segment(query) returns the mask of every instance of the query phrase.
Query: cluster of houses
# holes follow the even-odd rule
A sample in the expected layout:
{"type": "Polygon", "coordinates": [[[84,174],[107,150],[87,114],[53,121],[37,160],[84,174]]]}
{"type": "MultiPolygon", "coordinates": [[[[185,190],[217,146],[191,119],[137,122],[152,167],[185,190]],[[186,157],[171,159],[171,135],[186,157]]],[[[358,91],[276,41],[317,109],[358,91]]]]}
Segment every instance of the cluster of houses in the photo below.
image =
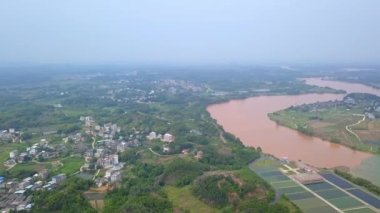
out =
{"type": "Polygon", "coordinates": [[[85,141],[85,137],[83,137],[82,133],[74,133],[76,134],[71,134],[64,138],[63,139],[64,142],[67,143],[70,141],[74,142],[75,143],[80,143],[85,141]]]}
{"type": "Polygon", "coordinates": [[[48,179],[49,175],[47,170],[43,170],[30,177],[25,178],[20,181],[16,180],[12,180],[6,181],[4,177],[0,177],[0,211],[3,212],[17,211],[30,210],[32,206],[32,198],[29,192],[31,191],[46,190],[51,190],[56,187],[63,183],[66,179],[66,174],[61,174],[54,176],[49,180],[48,179]]]}
{"type": "MultiPolygon", "coordinates": [[[[117,136],[121,129],[118,125],[112,123],[108,123],[99,126],[91,116],[84,116],[79,118],[84,124],[85,133],[95,138],[90,147],[85,148],[83,154],[86,163],[79,170],[85,173],[89,171],[95,172],[93,179],[96,185],[100,187],[106,184],[110,184],[120,182],[122,178],[122,170],[125,164],[120,162],[118,153],[125,152],[128,148],[141,146],[144,139],[144,135],[136,130],[135,133],[124,138],[117,136]]],[[[31,198],[29,191],[40,190],[50,190],[56,187],[66,179],[66,175],[62,174],[53,177],[48,181],[48,173],[46,169],[36,174],[20,181],[14,180],[5,182],[4,178],[0,177],[0,212],[14,210],[19,211],[24,210],[28,210],[32,207],[31,198]]],[[[58,148],[50,146],[46,139],[41,139],[40,143],[36,143],[22,151],[18,150],[14,150],[9,153],[9,159],[4,163],[7,167],[11,167],[17,164],[33,160],[39,160],[53,158],[58,156],[58,148]]],[[[163,152],[170,152],[169,144],[175,141],[175,137],[168,133],[162,135],[152,132],[146,137],[150,140],[158,139],[163,142],[163,152]]],[[[78,145],[85,141],[85,134],[81,133],[74,133],[66,136],[63,140],[66,143],[71,141],[78,145]]],[[[12,129],[2,133],[15,135],[20,134],[12,129]]],[[[198,153],[197,158],[202,158],[202,153],[198,153]]]]}
{"type": "Polygon", "coordinates": [[[163,152],[165,153],[169,153],[171,151],[170,148],[169,144],[173,142],[174,142],[175,138],[172,134],[166,133],[164,135],[160,134],[158,134],[155,132],[151,132],[146,136],[148,140],[155,140],[157,139],[163,142],[164,142],[162,149],[163,152]]]}
{"type": "Polygon", "coordinates": [[[85,159],[86,163],[81,168],[81,172],[85,172],[91,170],[104,169],[105,173],[104,177],[96,177],[95,180],[96,185],[101,186],[110,183],[114,183],[120,181],[122,177],[120,170],[124,167],[123,163],[119,162],[119,154],[111,153],[108,149],[99,148],[95,150],[88,150],[85,154],[85,159]]]}
{"type": "MultiPolygon", "coordinates": [[[[159,134],[158,134],[155,132],[151,132],[145,137],[149,140],[159,140],[163,142],[164,142],[162,146],[162,152],[165,153],[170,153],[171,149],[170,148],[170,144],[174,142],[175,138],[176,137],[171,134],[167,133],[163,135],[159,134]]],[[[181,153],[185,155],[190,154],[190,153],[193,154],[195,159],[200,160],[202,159],[204,155],[203,151],[199,150],[195,150],[197,149],[191,151],[190,149],[184,149],[180,151],[182,152],[181,153]]],[[[200,131],[196,130],[191,130],[190,133],[194,135],[202,135],[202,133],[200,131]]]]}
{"type": "MultiPolygon", "coordinates": [[[[87,149],[84,154],[85,164],[81,168],[81,172],[93,171],[101,169],[105,171],[105,175],[102,177],[95,176],[94,180],[97,186],[102,186],[106,184],[118,182],[122,179],[122,173],[121,171],[125,164],[119,162],[119,157],[118,153],[126,151],[128,148],[141,146],[141,141],[142,137],[139,132],[135,131],[136,134],[130,135],[125,138],[121,137],[117,138],[117,134],[120,133],[121,129],[117,124],[107,123],[101,126],[96,123],[95,119],[90,116],[83,116],[79,118],[84,124],[85,131],[88,135],[101,138],[101,140],[94,140],[91,148],[87,149]]],[[[77,134],[68,137],[76,142],[81,140],[81,135],[77,134]]]]}
{"type": "Polygon", "coordinates": [[[101,99],[106,99],[111,100],[117,102],[127,102],[148,103],[153,100],[155,100],[162,94],[176,94],[183,91],[200,93],[201,92],[210,89],[205,85],[197,85],[192,82],[188,81],[170,79],[166,80],[153,80],[154,88],[148,88],[150,89],[142,88],[140,89],[129,86],[123,87],[125,85],[129,85],[132,83],[130,80],[121,80],[111,82],[114,84],[118,84],[124,88],[108,90],[103,96],[100,96],[101,99]]]}
{"type": "Polygon", "coordinates": [[[90,116],[81,116],[80,119],[83,123],[84,121],[85,128],[85,132],[90,135],[94,136],[98,136],[103,138],[106,139],[113,139],[117,133],[120,133],[121,129],[117,124],[109,123],[104,124],[103,126],[97,125],[95,119],[90,116]]]}
{"type": "Polygon", "coordinates": [[[0,131],[0,140],[5,141],[10,141],[15,142],[19,140],[21,133],[20,131],[17,131],[13,128],[9,128],[11,129],[5,130],[0,131]]]}
{"type": "MultiPolygon", "coordinates": [[[[343,107],[349,110],[358,106],[358,105],[363,103],[363,102],[366,98],[364,94],[363,93],[363,97],[356,97],[353,95],[349,95],[345,97],[342,101],[335,101],[319,102],[311,104],[304,104],[296,107],[300,110],[307,112],[322,112],[327,110],[330,109],[341,107],[343,107]]],[[[363,114],[365,114],[368,119],[372,120],[377,118],[380,114],[380,101],[372,100],[365,103],[367,104],[363,110],[363,114]]]]}
{"type": "MultiPolygon", "coordinates": [[[[367,118],[371,120],[376,119],[376,115],[374,114],[379,114],[380,112],[380,102],[375,101],[371,101],[365,108],[364,110],[364,114],[365,114],[367,118]]],[[[355,100],[355,98],[348,96],[344,98],[343,102],[348,108],[352,108],[356,106],[357,104],[361,102],[361,100],[355,100]]]]}
{"type": "Polygon", "coordinates": [[[119,182],[122,180],[122,174],[121,170],[123,169],[124,165],[123,163],[119,163],[119,164],[114,165],[106,170],[105,173],[104,177],[97,177],[95,180],[95,184],[99,187],[100,187],[107,184],[119,182]]]}
{"type": "Polygon", "coordinates": [[[182,91],[197,92],[201,92],[207,89],[205,85],[197,85],[192,82],[188,81],[180,80],[169,79],[167,80],[163,80],[158,82],[160,87],[161,87],[161,91],[166,91],[162,89],[169,88],[167,89],[169,93],[176,94],[177,91],[182,91]]]}
{"type": "Polygon", "coordinates": [[[14,166],[18,163],[23,163],[31,160],[34,159],[38,160],[47,159],[53,158],[58,156],[58,153],[53,147],[49,146],[49,142],[45,139],[41,139],[40,143],[36,143],[32,146],[31,147],[27,147],[25,151],[23,152],[19,152],[18,150],[14,150],[9,153],[9,158],[4,164],[5,166],[10,167],[14,166]]]}
{"type": "MultiPolygon", "coordinates": [[[[86,133],[92,136],[98,136],[103,140],[96,141],[96,147],[104,148],[106,152],[107,151],[116,152],[123,152],[129,147],[136,147],[141,146],[141,141],[142,137],[137,130],[135,135],[129,135],[129,137],[123,138],[121,137],[117,138],[116,135],[121,132],[121,127],[116,124],[111,123],[107,123],[102,126],[96,124],[95,120],[90,116],[83,116],[79,119],[84,122],[85,130],[86,133]]],[[[79,133],[70,137],[75,141],[80,141],[84,139],[79,133]]]]}
{"type": "Polygon", "coordinates": [[[158,134],[155,132],[150,132],[148,136],[146,137],[150,140],[153,140],[158,139],[164,142],[166,142],[170,143],[174,141],[175,137],[172,135],[168,133],[167,133],[163,135],[162,134],[158,134]]]}
{"type": "Polygon", "coordinates": [[[132,137],[129,138],[125,140],[123,139],[114,140],[110,139],[105,139],[97,141],[95,145],[96,145],[96,147],[105,149],[105,151],[116,152],[123,152],[127,150],[128,148],[133,147],[138,147],[142,145],[140,138],[132,137]]]}
{"type": "Polygon", "coordinates": [[[118,141],[107,139],[106,140],[102,140],[95,143],[95,147],[86,151],[84,155],[85,161],[86,163],[81,168],[81,172],[85,172],[91,170],[103,169],[106,170],[106,174],[103,178],[101,177],[95,179],[96,184],[100,186],[109,183],[113,183],[121,180],[121,174],[120,170],[124,167],[124,164],[119,162],[119,157],[118,152],[123,152],[129,147],[134,146],[133,142],[118,141]]]}
{"type": "Polygon", "coordinates": [[[118,154],[113,153],[106,149],[100,148],[96,149],[88,149],[84,155],[86,164],[82,167],[82,170],[88,170],[102,168],[109,168],[115,165],[119,165],[119,159],[118,154]]]}

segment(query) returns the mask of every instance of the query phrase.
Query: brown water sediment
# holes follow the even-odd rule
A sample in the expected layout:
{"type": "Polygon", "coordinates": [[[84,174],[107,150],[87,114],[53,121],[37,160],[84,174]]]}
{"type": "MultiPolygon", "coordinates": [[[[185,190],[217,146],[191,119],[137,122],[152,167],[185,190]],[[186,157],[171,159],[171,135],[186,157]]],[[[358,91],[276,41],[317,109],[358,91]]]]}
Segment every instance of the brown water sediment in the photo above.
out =
{"type": "Polygon", "coordinates": [[[302,79],[304,80],[306,84],[323,87],[329,87],[338,90],[343,90],[347,92],[348,93],[366,93],[375,95],[380,96],[380,89],[379,89],[361,84],[355,83],[349,83],[336,81],[324,80],[321,78],[305,78],[307,79],[302,79]]]}
{"type": "MultiPolygon", "coordinates": [[[[319,138],[307,136],[294,130],[281,126],[270,120],[267,114],[296,105],[314,103],[320,101],[340,100],[345,96],[340,94],[303,94],[305,95],[273,96],[266,96],[254,97],[243,100],[234,100],[224,103],[212,105],[207,108],[213,118],[217,120],[218,124],[222,125],[225,130],[240,138],[246,146],[261,147],[265,153],[269,153],[279,158],[287,157],[291,160],[301,160],[314,166],[325,168],[329,168],[337,166],[346,166],[353,168],[359,165],[363,160],[372,156],[371,154],[359,151],[356,151],[344,146],[319,139],[319,138]]],[[[304,79],[307,84],[320,86],[322,87],[327,86],[336,89],[341,89],[350,92],[362,92],[380,95],[380,90],[375,89],[364,85],[339,82],[329,81],[314,78],[312,79],[304,79]]]]}

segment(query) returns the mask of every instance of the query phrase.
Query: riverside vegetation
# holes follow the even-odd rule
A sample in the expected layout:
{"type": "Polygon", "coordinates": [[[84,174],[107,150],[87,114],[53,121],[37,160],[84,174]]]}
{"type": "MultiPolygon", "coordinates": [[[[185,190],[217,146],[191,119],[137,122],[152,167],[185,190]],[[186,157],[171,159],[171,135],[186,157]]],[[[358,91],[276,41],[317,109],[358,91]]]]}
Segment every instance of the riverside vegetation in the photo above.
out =
{"type": "Polygon", "coordinates": [[[380,126],[380,97],[368,94],[353,94],[349,94],[341,101],[334,101],[317,103],[298,106],[290,108],[269,114],[270,118],[280,124],[296,130],[308,135],[316,136],[334,143],[338,143],[355,149],[375,153],[380,153],[380,133],[378,130],[380,126]]]}

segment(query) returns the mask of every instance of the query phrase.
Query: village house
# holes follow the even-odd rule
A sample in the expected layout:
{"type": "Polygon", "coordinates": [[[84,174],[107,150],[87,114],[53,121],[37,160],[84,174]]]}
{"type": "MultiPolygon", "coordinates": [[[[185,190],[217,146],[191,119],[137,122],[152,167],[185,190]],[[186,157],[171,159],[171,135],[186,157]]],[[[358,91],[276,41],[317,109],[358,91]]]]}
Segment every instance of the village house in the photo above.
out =
{"type": "Polygon", "coordinates": [[[174,136],[168,133],[167,133],[165,134],[164,135],[162,141],[170,143],[174,141],[174,136]]]}
{"type": "Polygon", "coordinates": [[[16,150],[12,151],[11,151],[9,155],[10,158],[12,159],[16,159],[18,156],[18,151],[16,150]]]}
{"type": "Polygon", "coordinates": [[[123,141],[121,142],[117,145],[117,152],[123,152],[127,150],[128,146],[127,142],[123,141]]]}
{"type": "Polygon", "coordinates": [[[195,156],[196,159],[199,160],[203,158],[203,151],[198,151],[195,156]]]}
{"type": "Polygon", "coordinates": [[[44,180],[45,179],[47,179],[48,175],[48,170],[46,169],[42,169],[44,170],[41,170],[38,174],[40,178],[44,180]]]}
{"type": "Polygon", "coordinates": [[[376,118],[374,114],[372,113],[365,113],[365,115],[366,115],[368,119],[373,120],[376,118]]]}
{"type": "Polygon", "coordinates": [[[60,184],[61,183],[65,180],[66,180],[66,175],[64,174],[58,174],[60,175],[53,176],[52,179],[52,183],[56,184],[60,184]]]}
{"type": "Polygon", "coordinates": [[[145,137],[149,140],[159,139],[164,142],[170,143],[174,141],[175,137],[171,134],[167,133],[163,135],[159,134],[158,133],[158,136],[156,132],[151,132],[145,137]]]}
{"type": "Polygon", "coordinates": [[[148,140],[152,140],[157,139],[157,135],[156,132],[150,132],[148,136],[147,137],[148,140]]]}
{"type": "Polygon", "coordinates": [[[165,145],[163,147],[163,152],[165,153],[169,153],[171,149],[170,148],[169,146],[165,145]]]}
{"type": "Polygon", "coordinates": [[[110,180],[111,183],[117,182],[121,180],[122,178],[121,172],[119,171],[117,171],[111,175],[110,180]]]}

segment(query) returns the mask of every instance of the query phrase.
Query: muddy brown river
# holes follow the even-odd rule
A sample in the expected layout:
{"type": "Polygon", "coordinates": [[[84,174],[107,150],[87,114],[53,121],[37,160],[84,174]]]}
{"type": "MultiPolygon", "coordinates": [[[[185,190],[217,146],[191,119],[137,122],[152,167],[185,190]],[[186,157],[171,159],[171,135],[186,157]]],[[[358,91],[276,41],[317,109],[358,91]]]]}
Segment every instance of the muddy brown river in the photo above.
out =
{"type": "MultiPolygon", "coordinates": [[[[261,147],[265,153],[269,153],[279,158],[286,157],[291,160],[301,160],[309,164],[322,168],[329,168],[337,166],[346,166],[352,168],[359,166],[362,161],[372,156],[371,154],[359,151],[356,151],[344,146],[319,139],[315,137],[307,136],[294,130],[281,126],[270,120],[267,114],[296,105],[335,100],[341,100],[345,95],[331,94],[306,94],[302,95],[270,96],[262,96],[249,98],[242,100],[234,100],[224,103],[212,105],[207,108],[212,117],[217,120],[218,124],[222,125],[225,130],[240,138],[245,146],[261,147]]],[[[323,80],[316,78],[304,80],[307,84],[344,90],[350,93],[355,92],[372,93],[370,94],[380,95],[380,90],[365,85],[323,80]]]]}

